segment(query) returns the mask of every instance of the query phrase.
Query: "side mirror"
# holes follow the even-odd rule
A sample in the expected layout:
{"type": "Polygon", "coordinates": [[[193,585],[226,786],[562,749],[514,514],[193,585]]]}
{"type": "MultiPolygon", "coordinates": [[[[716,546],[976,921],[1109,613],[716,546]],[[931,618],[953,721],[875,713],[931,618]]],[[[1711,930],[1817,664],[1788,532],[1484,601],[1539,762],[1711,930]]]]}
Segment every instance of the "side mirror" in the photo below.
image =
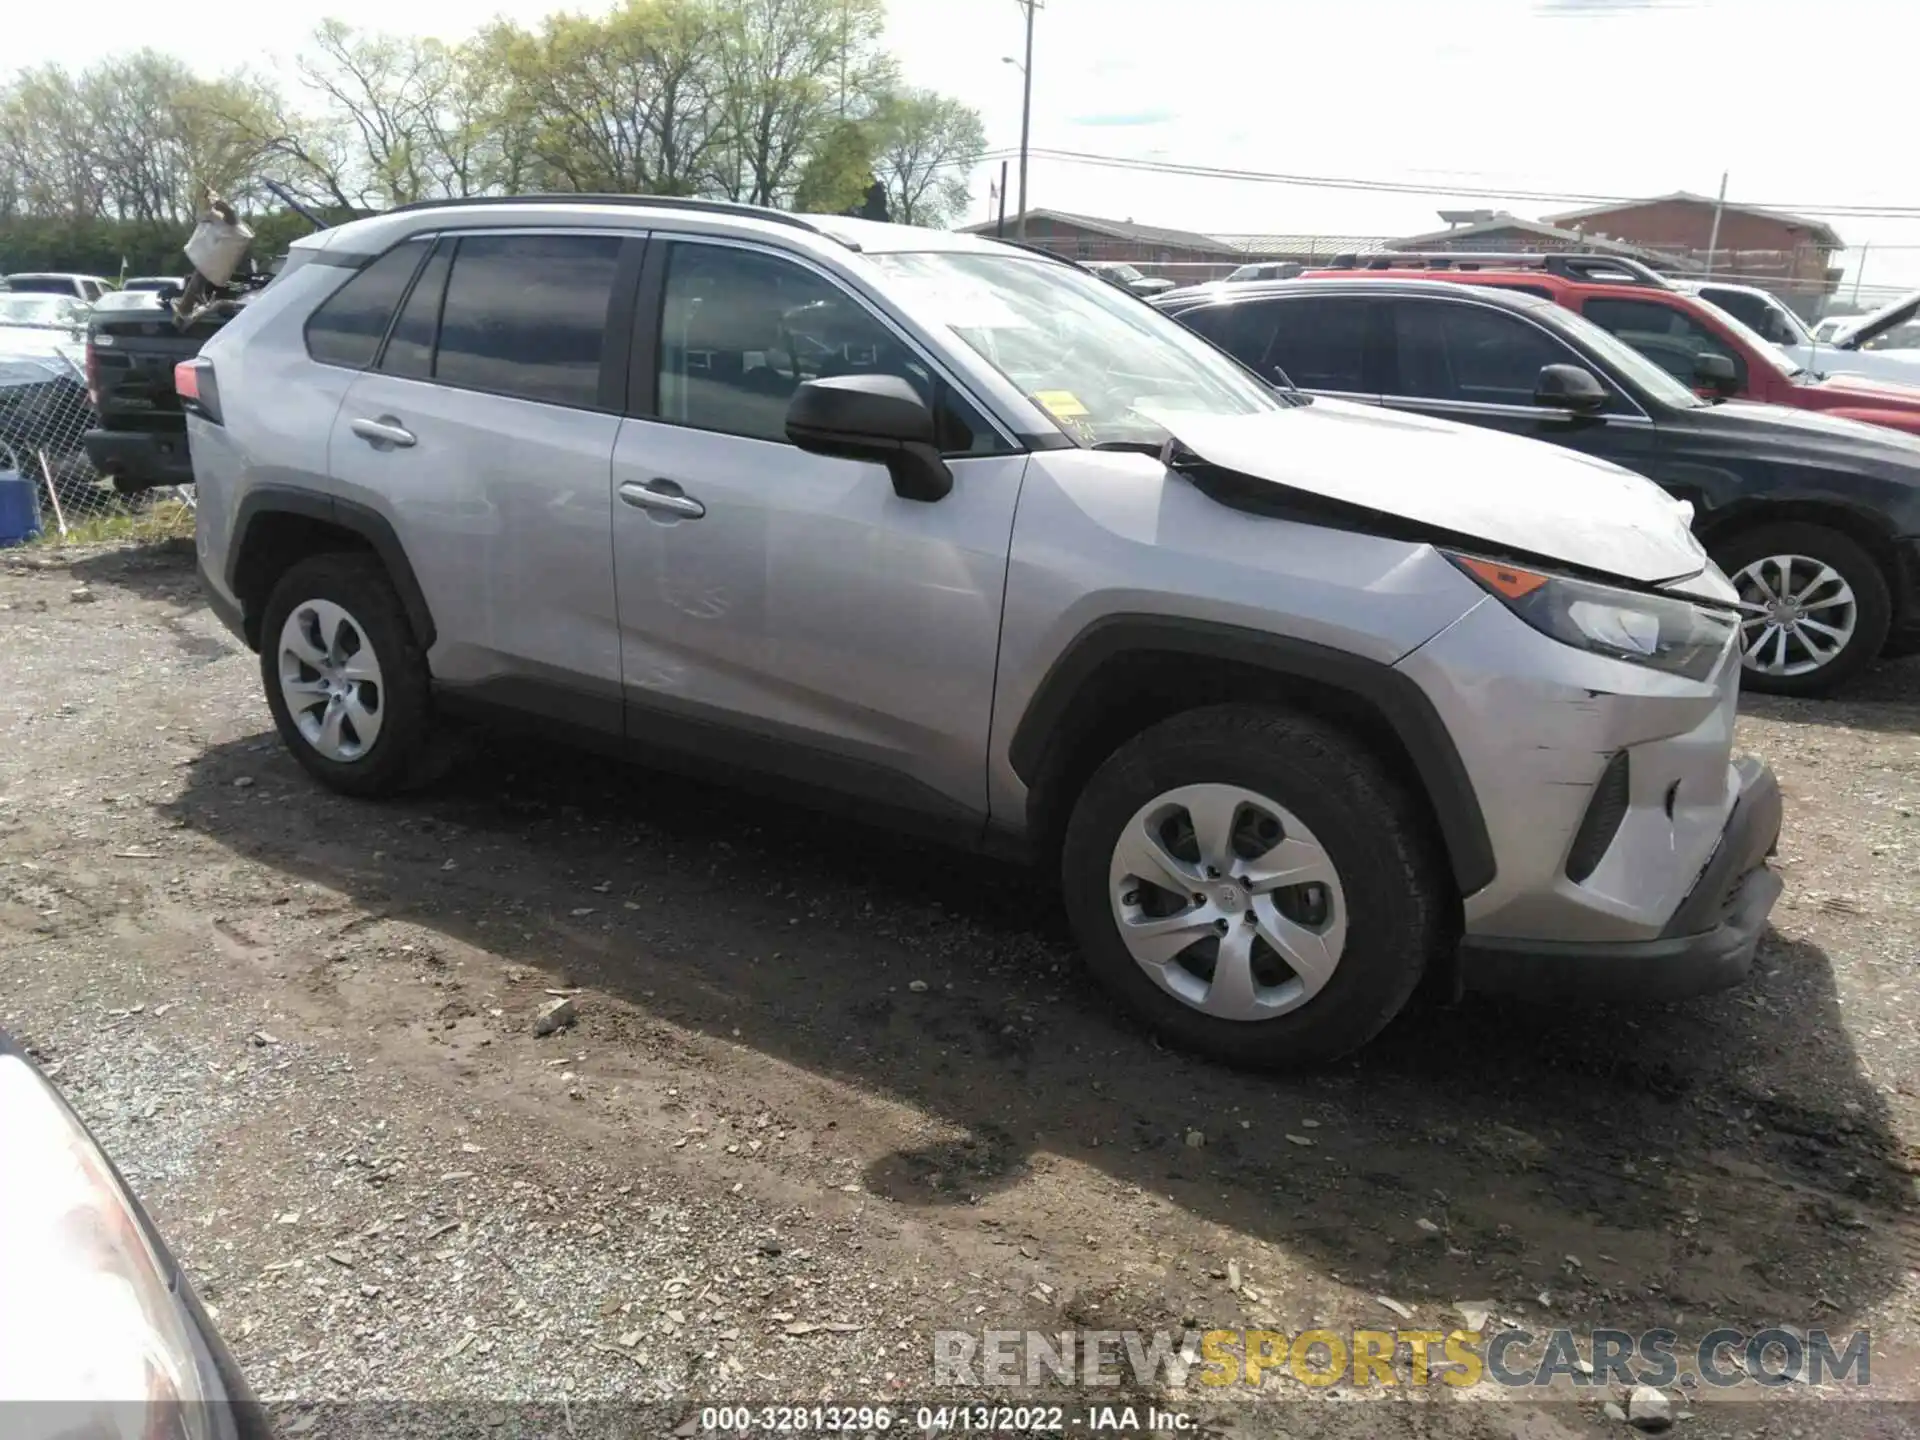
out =
{"type": "Polygon", "coordinates": [[[1738,388],[1736,367],[1729,357],[1717,354],[1705,353],[1698,356],[1695,366],[1695,378],[1698,386],[1722,397],[1737,393],[1738,388]]]}
{"type": "Polygon", "coordinates": [[[790,442],[810,453],[886,464],[897,494],[906,499],[928,502],[940,500],[952,491],[953,477],[938,450],[934,413],[906,381],[896,376],[868,374],[840,376],[805,382],[795,391],[788,409],[785,428],[790,442]]]}
{"type": "Polygon", "coordinates": [[[1534,394],[1535,405],[1575,413],[1592,413],[1604,407],[1609,399],[1607,390],[1591,372],[1580,366],[1565,364],[1550,364],[1540,369],[1534,394]]]}

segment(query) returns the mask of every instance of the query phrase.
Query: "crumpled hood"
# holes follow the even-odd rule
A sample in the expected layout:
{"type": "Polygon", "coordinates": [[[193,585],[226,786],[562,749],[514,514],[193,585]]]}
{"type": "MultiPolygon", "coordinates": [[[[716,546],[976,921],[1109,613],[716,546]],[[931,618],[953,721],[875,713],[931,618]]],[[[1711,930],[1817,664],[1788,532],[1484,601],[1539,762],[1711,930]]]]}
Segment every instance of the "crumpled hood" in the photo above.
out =
{"type": "Polygon", "coordinates": [[[1688,529],[1689,510],[1647,479],[1620,467],[1547,443],[1405,413],[1317,398],[1311,405],[1248,416],[1216,416],[1169,412],[1152,416],[1187,450],[1212,465],[1307,494],[1369,509],[1516,551],[1639,582],[1656,583],[1696,575],[1708,565],[1704,550],[1688,529]]]}

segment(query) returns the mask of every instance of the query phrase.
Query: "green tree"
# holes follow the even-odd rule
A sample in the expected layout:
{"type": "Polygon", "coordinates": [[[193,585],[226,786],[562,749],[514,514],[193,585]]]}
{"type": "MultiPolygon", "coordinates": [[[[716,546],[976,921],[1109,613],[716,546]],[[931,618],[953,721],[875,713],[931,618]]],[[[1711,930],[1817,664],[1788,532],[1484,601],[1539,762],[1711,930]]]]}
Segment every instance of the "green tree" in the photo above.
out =
{"type": "Polygon", "coordinates": [[[910,90],[889,96],[879,105],[873,124],[878,137],[875,172],[886,188],[891,218],[902,223],[938,227],[946,224],[965,209],[970,193],[969,177],[985,148],[985,131],[978,112],[959,101],[928,90],[910,90]]]}
{"type": "Polygon", "coordinates": [[[871,122],[849,120],[835,124],[805,163],[795,187],[793,205],[795,210],[811,213],[843,213],[861,204],[875,179],[876,131],[871,122]]]}

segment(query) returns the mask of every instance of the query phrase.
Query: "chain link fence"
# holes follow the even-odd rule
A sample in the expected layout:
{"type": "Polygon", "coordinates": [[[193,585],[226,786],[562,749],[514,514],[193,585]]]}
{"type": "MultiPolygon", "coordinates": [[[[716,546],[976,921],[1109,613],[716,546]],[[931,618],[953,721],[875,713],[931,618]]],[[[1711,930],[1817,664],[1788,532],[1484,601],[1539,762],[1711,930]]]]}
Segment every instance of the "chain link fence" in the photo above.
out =
{"type": "Polygon", "coordinates": [[[29,533],[0,535],[0,544],[39,536],[48,539],[86,538],[110,528],[110,521],[149,515],[157,504],[192,504],[191,486],[141,490],[123,494],[96,468],[87,453],[83,437],[95,424],[83,368],[61,351],[44,355],[0,357],[0,479],[24,484],[32,491],[34,516],[15,518],[9,528],[29,533]]]}

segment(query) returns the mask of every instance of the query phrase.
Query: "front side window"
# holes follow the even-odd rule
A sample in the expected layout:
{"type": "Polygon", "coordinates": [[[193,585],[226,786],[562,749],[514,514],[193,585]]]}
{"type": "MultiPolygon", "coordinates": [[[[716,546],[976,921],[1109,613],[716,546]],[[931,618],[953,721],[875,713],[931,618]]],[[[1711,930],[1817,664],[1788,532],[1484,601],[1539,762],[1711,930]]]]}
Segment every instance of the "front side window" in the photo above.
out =
{"type": "Polygon", "coordinates": [[[600,366],[615,275],[622,244],[618,235],[527,234],[467,236],[460,240],[446,284],[433,377],[442,383],[510,397],[589,409],[598,404],[600,366]]]}
{"type": "Polygon", "coordinates": [[[951,251],[873,254],[869,259],[906,303],[928,323],[946,327],[1081,444],[1161,444],[1182,412],[1215,416],[1267,413],[1286,408],[1287,401],[1182,325],[1085,271],[1025,255],[951,251]]]}
{"type": "Polygon", "coordinates": [[[1579,364],[1579,358],[1570,348],[1534,324],[1515,315],[1480,305],[1404,300],[1393,306],[1394,350],[1397,374],[1388,392],[1406,397],[1513,406],[1532,406],[1541,368],[1554,364],[1579,364]]]}
{"type": "Polygon", "coordinates": [[[939,447],[947,455],[990,453],[1004,447],[983,418],[930,369],[922,357],[848,293],[810,269],[776,256],[734,247],[677,242],[669,257],[661,315],[657,415],[666,422],[784,444],[786,414],[794,392],[805,381],[851,375],[888,375],[907,381],[935,413],[939,447]]]}
{"type": "MultiPolygon", "coordinates": [[[[1745,391],[1749,378],[1744,357],[1700,322],[1680,309],[1652,302],[1598,297],[1586,300],[1582,312],[1587,319],[1626,342],[1684,384],[1695,384],[1702,355],[1724,356],[1734,364],[1737,388],[1745,391]]],[[[1757,348],[1764,353],[1768,348],[1762,340],[1757,348]]]]}
{"type": "Polygon", "coordinates": [[[407,287],[429,247],[425,240],[410,240],[386,252],[346,281],[308,319],[305,332],[309,357],[322,363],[360,369],[371,364],[407,287]]]}

